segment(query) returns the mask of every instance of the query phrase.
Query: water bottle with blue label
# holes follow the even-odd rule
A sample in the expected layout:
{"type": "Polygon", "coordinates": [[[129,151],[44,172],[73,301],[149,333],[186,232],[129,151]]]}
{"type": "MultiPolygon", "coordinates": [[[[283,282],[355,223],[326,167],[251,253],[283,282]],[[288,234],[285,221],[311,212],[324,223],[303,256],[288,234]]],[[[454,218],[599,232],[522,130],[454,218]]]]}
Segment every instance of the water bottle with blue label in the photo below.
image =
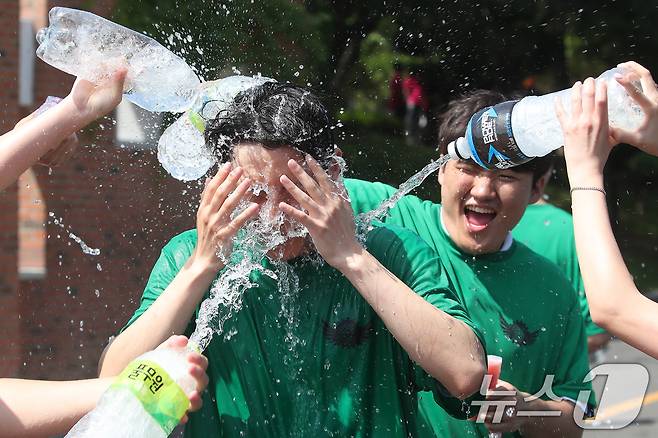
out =
{"type": "MultiPolygon", "coordinates": [[[[464,136],[448,144],[448,154],[454,159],[471,159],[484,168],[491,169],[505,169],[525,163],[535,157],[542,157],[564,145],[563,133],[555,112],[555,100],[560,99],[567,113],[571,111],[571,89],[568,89],[541,96],[529,96],[517,101],[510,101],[484,108],[471,117],[464,136]]],[[[614,78],[615,74],[623,74],[622,68],[613,68],[600,75],[595,81],[607,81],[609,122],[613,126],[625,129],[635,129],[642,121],[644,116],[640,107],[614,78]]],[[[635,86],[642,89],[638,81],[635,86]]]]}

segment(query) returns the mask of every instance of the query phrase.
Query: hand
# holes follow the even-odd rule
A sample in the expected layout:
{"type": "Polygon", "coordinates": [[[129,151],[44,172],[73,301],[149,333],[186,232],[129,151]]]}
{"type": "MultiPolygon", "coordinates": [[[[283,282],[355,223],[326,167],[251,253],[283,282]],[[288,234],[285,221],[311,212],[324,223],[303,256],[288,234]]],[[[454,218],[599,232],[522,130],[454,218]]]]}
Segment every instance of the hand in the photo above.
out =
{"type": "Polygon", "coordinates": [[[639,126],[633,131],[611,127],[611,135],[618,142],[630,144],[637,147],[650,154],[658,157],[658,90],[649,70],[634,61],[623,63],[618,66],[624,69],[625,74],[615,77],[618,83],[623,86],[627,92],[641,108],[644,114],[644,118],[639,126]],[[634,84],[639,79],[642,89],[640,91],[634,84]]]}
{"type": "Polygon", "coordinates": [[[251,184],[248,178],[238,184],[243,172],[241,168],[237,167],[232,170],[230,163],[225,163],[207,184],[201,196],[201,203],[197,213],[197,244],[190,263],[199,263],[203,270],[209,270],[214,274],[224,267],[225,262],[232,252],[233,238],[241,227],[250,219],[256,215],[259,209],[259,204],[252,203],[232,220],[231,215],[245,195],[251,184]]]}
{"type": "Polygon", "coordinates": [[[313,174],[314,178],[309,175],[295,160],[289,160],[288,166],[291,171],[304,190],[299,187],[283,174],[279,179],[283,186],[299,204],[302,209],[295,208],[284,202],[279,203],[279,207],[285,214],[299,222],[307,228],[318,252],[329,264],[339,270],[344,269],[348,258],[362,249],[357,241],[355,233],[355,223],[352,209],[343,186],[339,188],[316,161],[307,154],[306,163],[313,174]]]}
{"type": "MultiPolygon", "coordinates": [[[[206,357],[196,352],[189,351],[186,357],[189,364],[188,372],[194,379],[196,383],[196,387],[191,393],[187,394],[190,402],[190,407],[187,412],[192,412],[199,410],[202,405],[202,401],[201,394],[205,389],[209,381],[206,371],[208,365],[208,361],[206,357]]],[[[178,349],[182,349],[186,347],[188,343],[188,339],[184,336],[178,335],[173,335],[159,346],[155,349],[165,348],[178,349]]],[[[180,423],[184,424],[189,420],[186,412],[180,423]]]]}
{"type": "Polygon", "coordinates": [[[607,85],[601,80],[597,85],[592,78],[587,78],[583,84],[576,82],[572,88],[571,103],[571,114],[567,115],[560,100],[556,100],[556,114],[563,130],[565,144],[564,153],[571,186],[602,186],[603,169],[615,141],[609,137],[607,103],[607,85]]]}
{"type": "Polygon", "coordinates": [[[507,391],[515,395],[495,395],[491,394],[487,396],[487,400],[497,401],[506,403],[499,405],[504,406],[502,416],[499,422],[494,422],[496,409],[491,408],[484,419],[484,423],[490,433],[507,433],[514,432],[520,429],[529,417],[521,417],[517,416],[517,412],[527,410],[528,403],[525,400],[526,394],[520,391],[510,383],[503,381],[499,379],[497,387],[489,392],[498,392],[507,391]]]}
{"type": "Polygon", "coordinates": [[[89,123],[96,119],[105,115],[115,108],[121,102],[124,83],[127,72],[126,68],[121,68],[97,84],[95,84],[80,78],[76,80],[69,94],[62,103],[71,104],[84,125],[89,123]]]}

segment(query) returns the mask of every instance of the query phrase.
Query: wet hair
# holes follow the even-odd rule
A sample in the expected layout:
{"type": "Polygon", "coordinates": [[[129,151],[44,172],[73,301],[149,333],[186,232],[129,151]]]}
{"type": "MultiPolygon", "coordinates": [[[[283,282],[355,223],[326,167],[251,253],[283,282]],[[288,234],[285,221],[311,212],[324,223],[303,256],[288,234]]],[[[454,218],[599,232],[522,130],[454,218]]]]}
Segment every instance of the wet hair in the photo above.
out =
{"type": "MultiPolygon", "coordinates": [[[[449,102],[446,109],[439,117],[438,148],[441,155],[447,154],[447,145],[452,141],[464,135],[468,123],[472,115],[481,109],[490,106],[509,100],[511,100],[498,91],[478,89],[469,92],[449,102]]],[[[555,154],[551,153],[544,157],[537,157],[521,165],[510,169],[514,171],[524,173],[533,173],[533,185],[544,175],[553,164],[555,154]]]]}
{"type": "Polygon", "coordinates": [[[329,164],[335,152],[335,145],[333,139],[331,119],[326,109],[317,96],[307,89],[296,85],[276,82],[267,82],[238,93],[230,105],[207,124],[205,132],[206,145],[221,163],[232,159],[234,147],[240,143],[251,142],[260,144],[266,148],[271,149],[288,146],[310,155],[326,168],[329,164]]]}

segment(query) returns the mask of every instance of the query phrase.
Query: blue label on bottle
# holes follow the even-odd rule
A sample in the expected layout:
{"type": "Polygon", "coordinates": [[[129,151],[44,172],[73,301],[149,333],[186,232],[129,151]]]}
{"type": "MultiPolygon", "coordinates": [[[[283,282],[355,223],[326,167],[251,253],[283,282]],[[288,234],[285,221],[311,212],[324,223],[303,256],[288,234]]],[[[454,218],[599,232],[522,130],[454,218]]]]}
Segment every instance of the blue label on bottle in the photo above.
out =
{"type": "Polygon", "coordinates": [[[466,137],[471,153],[471,158],[482,167],[488,169],[505,169],[525,163],[532,159],[521,152],[514,138],[511,122],[512,109],[518,101],[508,101],[496,105],[484,108],[473,115],[469,121],[466,132],[466,137]]]}

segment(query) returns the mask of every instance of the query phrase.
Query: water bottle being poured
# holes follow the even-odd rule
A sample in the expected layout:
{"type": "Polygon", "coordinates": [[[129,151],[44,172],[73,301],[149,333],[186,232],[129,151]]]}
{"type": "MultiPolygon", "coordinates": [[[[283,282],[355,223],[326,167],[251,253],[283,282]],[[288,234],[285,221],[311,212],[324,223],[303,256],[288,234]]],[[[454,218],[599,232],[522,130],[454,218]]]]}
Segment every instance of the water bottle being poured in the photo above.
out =
{"type": "MultiPolygon", "coordinates": [[[[560,99],[568,115],[571,110],[571,88],[542,96],[529,96],[517,101],[510,101],[484,108],[472,116],[468,124],[465,135],[448,145],[448,154],[454,159],[471,159],[481,166],[488,169],[505,169],[525,163],[535,157],[541,157],[564,145],[563,133],[555,112],[555,100],[560,99]]],[[[607,82],[608,110],[610,124],[617,127],[631,130],[639,125],[643,118],[642,110],[615,79],[615,75],[625,73],[622,68],[617,67],[603,73],[595,80],[607,82]]],[[[638,81],[635,86],[642,89],[638,81]]]]}
{"type": "Polygon", "coordinates": [[[40,30],[37,35],[38,47],[37,56],[45,62],[65,72],[95,83],[109,72],[123,66],[128,68],[124,92],[127,99],[146,110],[157,112],[182,112],[189,108],[195,100],[198,87],[201,81],[186,62],[151,38],[86,11],[55,6],[49,13],[49,26],[40,30]]]}

